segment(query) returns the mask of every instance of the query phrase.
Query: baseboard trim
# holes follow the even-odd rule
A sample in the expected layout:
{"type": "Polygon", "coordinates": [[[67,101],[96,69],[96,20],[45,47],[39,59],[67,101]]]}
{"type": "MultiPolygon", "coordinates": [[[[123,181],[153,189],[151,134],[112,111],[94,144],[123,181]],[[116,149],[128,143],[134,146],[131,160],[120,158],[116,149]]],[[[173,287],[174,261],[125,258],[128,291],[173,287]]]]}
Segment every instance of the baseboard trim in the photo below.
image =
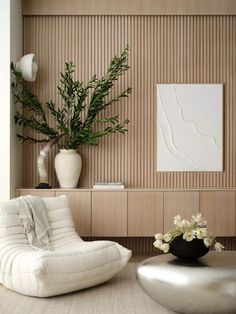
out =
{"type": "MultiPolygon", "coordinates": [[[[154,238],[152,237],[84,237],[83,239],[87,241],[102,240],[108,240],[117,242],[122,245],[133,251],[133,253],[144,254],[148,254],[157,252],[157,249],[153,246],[154,238]]],[[[224,245],[226,250],[230,250],[231,251],[236,250],[236,237],[218,237],[217,240],[218,241],[224,245]]]]}

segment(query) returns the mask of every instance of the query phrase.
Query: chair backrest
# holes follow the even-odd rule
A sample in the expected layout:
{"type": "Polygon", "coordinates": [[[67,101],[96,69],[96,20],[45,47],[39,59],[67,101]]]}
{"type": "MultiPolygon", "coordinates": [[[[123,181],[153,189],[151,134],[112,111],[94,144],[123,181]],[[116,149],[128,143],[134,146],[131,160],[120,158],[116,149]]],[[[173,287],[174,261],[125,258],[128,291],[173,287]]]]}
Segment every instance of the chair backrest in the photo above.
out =
{"type": "MultiPolygon", "coordinates": [[[[44,202],[47,209],[48,217],[49,222],[51,230],[50,235],[50,242],[57,245],[60,241],[64,241],[67,239],[76,238],[78,241],[78,236],[75,229],[67,197],[63,195],[56,197],[51,197],[41,198],[44,202]]],[[[18,204],[17,203],[17,199],[13,199],[7,202],[0,202],[0,249],[9,246],[29,246],[28,241],[23,231],[20,221],[18,204]]]]}
{"type": "Polygon", "coordinates": [[[64,195],[60,196],[42,198],[45,204],[48,211],[48,217],[50,225],[51,230],[50,235],[50,243],[56,247],[61,245],[60,244],[66,243],[68,241],[75,240],[77,241],[79,236],[76,232],[71,212],[69,205],[68,198],[64,195]]]}

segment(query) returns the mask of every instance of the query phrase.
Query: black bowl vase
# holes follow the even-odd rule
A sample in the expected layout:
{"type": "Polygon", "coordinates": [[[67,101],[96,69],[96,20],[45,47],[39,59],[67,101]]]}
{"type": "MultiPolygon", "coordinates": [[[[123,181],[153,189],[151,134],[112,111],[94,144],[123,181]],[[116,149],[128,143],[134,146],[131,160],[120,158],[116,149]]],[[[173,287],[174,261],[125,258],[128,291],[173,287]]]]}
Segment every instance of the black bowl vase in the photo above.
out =
{"type": "Polygon", "coordinates": [[[195,260],[203,256],[209,252],[209,248],[205,246],[203,240],[199,239],[196,238],[191,241],[188,241],[184,240],[182,235],[175,237],[174,239],[170,244],[170,253],[179,258],[185,260],[195,260]]]}

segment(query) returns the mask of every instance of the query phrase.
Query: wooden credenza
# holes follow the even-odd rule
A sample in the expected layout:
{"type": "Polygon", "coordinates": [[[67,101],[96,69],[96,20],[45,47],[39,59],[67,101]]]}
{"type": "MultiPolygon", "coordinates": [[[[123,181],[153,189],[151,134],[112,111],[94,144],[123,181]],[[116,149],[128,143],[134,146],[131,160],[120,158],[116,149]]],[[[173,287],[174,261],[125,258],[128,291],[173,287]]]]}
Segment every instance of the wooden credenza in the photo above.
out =
{"type": "Polygon", "coordinates": [[[235,190],[166,190],[128,189],[120,191],[108,190],[99,191],[88,189],[73,189],[69,190],[61,189],[40,190],[32,189],[17,189],[16,196],[29,194],[43,197],[65,195],[68,197],[77,230],[81,236],[108,237],[151,237],[158,232],[165,232],[170,229],[174,216],[178,214],[190,218],[193,213],[201,212],[208,223],[209,230],[218,236],[231,237],[236,236],[235,190]]]}

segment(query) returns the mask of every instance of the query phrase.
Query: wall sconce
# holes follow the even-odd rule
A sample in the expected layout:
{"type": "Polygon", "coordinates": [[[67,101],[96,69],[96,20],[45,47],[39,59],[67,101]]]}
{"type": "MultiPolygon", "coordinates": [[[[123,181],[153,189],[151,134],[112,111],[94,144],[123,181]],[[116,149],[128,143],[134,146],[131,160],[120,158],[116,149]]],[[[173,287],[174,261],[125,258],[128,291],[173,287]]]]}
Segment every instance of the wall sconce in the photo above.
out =
{"type": "Polygon", "coordinates": [[[36,56],[32,53],[25,55],[19,60],[21,61],[16,62],[16,71],[20,72],[21,73],[24,80],[28,82],[34,82],[36,78],[37,70],[38,72],[38,67],[36,63],[35,57],[36,56]]]}

